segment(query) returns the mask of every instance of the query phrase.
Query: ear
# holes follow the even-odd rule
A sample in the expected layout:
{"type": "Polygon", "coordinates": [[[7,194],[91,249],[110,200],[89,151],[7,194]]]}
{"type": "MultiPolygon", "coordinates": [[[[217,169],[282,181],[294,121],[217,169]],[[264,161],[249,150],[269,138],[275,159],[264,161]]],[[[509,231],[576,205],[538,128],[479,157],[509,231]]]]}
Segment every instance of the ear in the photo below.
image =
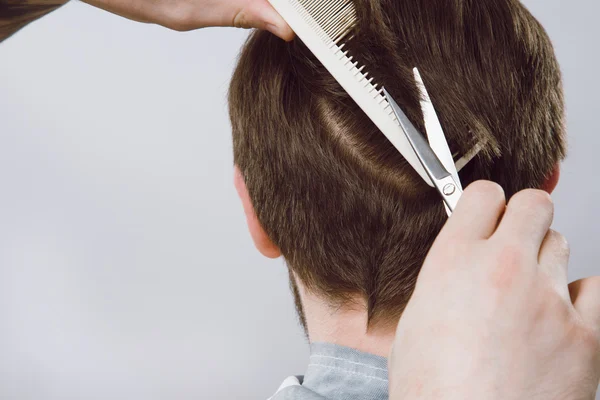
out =
{"type": "Polygon", "coordinates": [[[234,168],[234,185],[236,189],[243,206],[246,217],[248,227],[252,238],[256,247],[265,257],[276,259],[282,255],[279,249],[270,239],[258,220],[251,201],[248,192],[244,179],[239,169],[236,165],[234,168]]]}
{"type": "Polygon", "coordinates": [[[557,185],[560,177],[560,164],[556,164],[555,168],[554,169],[550,175],[548,176],[540,189],[544,190],[550,194],[553,192],[557,185]]]}

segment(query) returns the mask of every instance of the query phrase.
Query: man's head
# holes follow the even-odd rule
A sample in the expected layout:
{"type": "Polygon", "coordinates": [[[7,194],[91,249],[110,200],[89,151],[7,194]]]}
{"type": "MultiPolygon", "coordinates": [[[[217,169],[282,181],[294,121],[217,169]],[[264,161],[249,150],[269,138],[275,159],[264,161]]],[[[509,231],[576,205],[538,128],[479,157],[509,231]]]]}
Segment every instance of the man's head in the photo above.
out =
{"type": "MultiPolygon", "coordinates": [[[[299,40],[287,43],[266,32],[253,32],[244,48],[230,86],[229,102],[233,133],[235,163],[240,172],[236,179],[257,245],[267,255],[276,256],[281,252],[294,276],[301,280],[304,287],[338,306],[359,295],[365,300],[371,325],[396,320],[411,295],[420,266],[447,216],[437,193],[423,182],[412,168],[299,40]]],[[[524,188],[550,188],[565,150],[561,80],[559,68],[550,42],[542,27],[517,0],[438,0],[434,6],[427,0],[356,0],[358,27],[347,47],[379,84],[383,84],[419,129],[424,130],[418,92],[411,69],[419,67],[452,150],[461,156],[478,144],[484,147],[460,173],[464,186],[477,179],[490,179],[502,185],[509,196],[524,188]]]]}

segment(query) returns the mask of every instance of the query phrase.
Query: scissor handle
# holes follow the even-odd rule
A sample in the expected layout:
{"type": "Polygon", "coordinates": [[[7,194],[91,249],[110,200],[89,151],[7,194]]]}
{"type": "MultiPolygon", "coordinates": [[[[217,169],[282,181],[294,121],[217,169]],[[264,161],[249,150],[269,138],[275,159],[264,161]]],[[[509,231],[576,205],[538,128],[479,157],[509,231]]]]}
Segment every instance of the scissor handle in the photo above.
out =
{"type": "Polygon", "coordinates": [[[463,191],[460,187],[455,181],[452,175],[447,175],[449,176],[439,179],[434,179],[433,181],[434,185],[438,191],[441,195],[447,210],[449,217],[455,209],[461,196],[463,191]]]}

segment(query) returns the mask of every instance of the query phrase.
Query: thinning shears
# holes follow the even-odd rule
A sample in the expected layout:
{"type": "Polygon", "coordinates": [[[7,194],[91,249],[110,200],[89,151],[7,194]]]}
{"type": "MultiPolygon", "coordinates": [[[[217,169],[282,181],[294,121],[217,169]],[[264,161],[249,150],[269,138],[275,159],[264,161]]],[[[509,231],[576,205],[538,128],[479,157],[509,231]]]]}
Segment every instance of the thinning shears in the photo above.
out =
{"type": "Polygon", "coordinates": [[[428,141],[426,140],[424,135],[419,132],[387,91],[384,88],[384,94],[393,111],[399,125],[431,181],[426,183],[434,186],[441,195],[449,217],[454,210],[462,194],[462,187],[454,161],[442,128],[432,103],[417,69],[415,67],[414,72],[417,83],[420,87],[422,96],[421,104],[424,115],[428,141]]]}

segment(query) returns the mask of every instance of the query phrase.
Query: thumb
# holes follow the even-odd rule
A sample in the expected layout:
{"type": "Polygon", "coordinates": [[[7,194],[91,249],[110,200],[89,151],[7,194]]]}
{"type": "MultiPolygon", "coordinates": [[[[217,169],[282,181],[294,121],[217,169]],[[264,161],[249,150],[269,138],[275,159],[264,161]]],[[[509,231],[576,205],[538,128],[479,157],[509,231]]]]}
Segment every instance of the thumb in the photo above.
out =
{"type": "Polygon", "coordinates": [[[294,38],[294,34],[291,28],[273,7],[269,4],[267,0],[252,1],[238,12],[234,19],[234,26],[245,28],[255,28],[267,30],[286,41],[290,41],[294,38]]]}
{"type": "Polygon", "coordinates": [[[591,278],[582,279],[574,282],[569,285],[569,291],[572,303],[582,319],[592,327],[595,331],[600,331],[600,277],[589,277],[591,278]]]}

